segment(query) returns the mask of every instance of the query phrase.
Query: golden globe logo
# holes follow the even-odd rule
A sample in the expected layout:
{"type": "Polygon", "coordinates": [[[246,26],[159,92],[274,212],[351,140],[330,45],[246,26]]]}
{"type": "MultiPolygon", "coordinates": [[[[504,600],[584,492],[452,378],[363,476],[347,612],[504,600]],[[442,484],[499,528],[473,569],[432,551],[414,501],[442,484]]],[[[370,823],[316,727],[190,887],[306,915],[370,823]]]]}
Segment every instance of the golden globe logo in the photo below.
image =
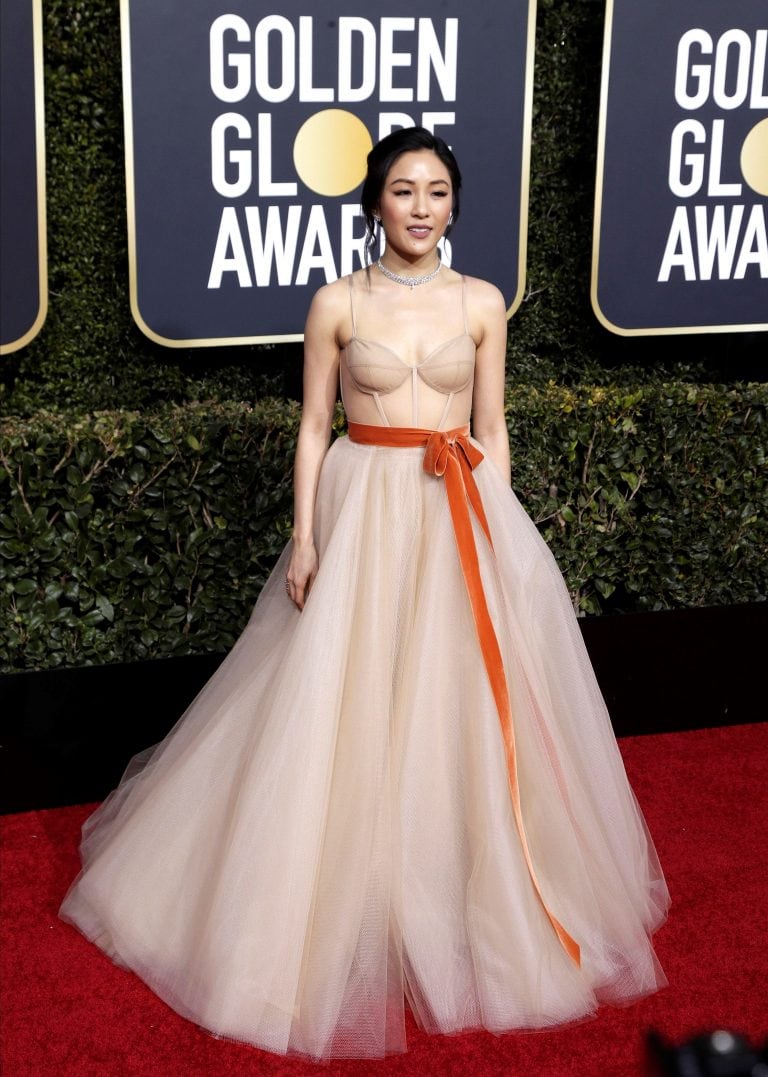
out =
{"type": "MultiPolygon", "coordinates": [[[[138,326],[154,340],[175,347],[298,340],[315,288],[357,268],[365,258],[365,224],[359,213],[359,191],[370,146],[394,129],[418,124],[434,131],[459,150],[468,189],[481,196],[469,198],[459,248],[466,271],[495,280],[514,309],[523,298],[535,0],[494,0],[482,6],[436,0],[409,6],[286,1],[282,4],[196,1],[183,5],[166,0],[121,0],[123,40],[131,307],[138,326]]],[[[452,261],[450,245],[445,244],[446,264],[452,261]]]]}
{"type": "Polygon", "coordinates": [[[705,29],[693,28],[682,34],[678,43],[674,94],[677,105],[690,113],[714,105],[722,114],[706,124],[693,116],[680,120],[671,133],[668,176],[670,192],[677,198],[695,200],[678,205],[674,212],[657,278],[662,283],[681,276],[685,281],[708,280],[742,280],[753,265],[762,278],[768,278],[768,241],[764,203],[749,195],[768,196],[768,118],[758,120],[740,142],[730,138],[728,116],[739,110],[768,110],[768,91],[765,86],[768,30],[760,28],[751,35],[739,28],[728,29],[715,40],[705,29]]]}
{"type": "MultiPolygon", "coordinates": [[[[309,15],[293,20],[273,13],[252,25],[239,15],[223,14],[210,25],[210,88],[217,100],[230,105],[257,101],[256,110],[222,112],[211,127],[211,184],[218,195],[231,201],[250,195],[257,200],[252,205],[223,206],[207,286],[213,290],[232,280],[239,288],[268,287],[274,278],[279,286],[307,285],[311,270],[321,270],[327,283],[352,271],[356,257],[362,263],[364,242],[357,203],[335,203],[332,208],[303,199],[302,189],[327,198],[340,198],[357,188],[365,176],[366,158],[375,138],[357,115],[340,105],[373,101],[376,106],[376,140],[398,127],[420,124],[451,139],[446,130],[456,124],[455,108],[434,108],[435,97],[441,105],[456,102],[459,28],[459,18],[380,17],[377,21],[351,15],[337,19],[336,78],[325,85],[316,76],[315,19],[309,15]],[[274,121],[284,122],[278,106],[290,101],[326,104],[302,123],[293,139],[292,174],[277,175],[274,165],[274,121]],[[337,265],[331,235],[335,233],[340,257],[337,265]]],[[[445,244],[445,258],[450,264],[450,245],[445,244]]]]}

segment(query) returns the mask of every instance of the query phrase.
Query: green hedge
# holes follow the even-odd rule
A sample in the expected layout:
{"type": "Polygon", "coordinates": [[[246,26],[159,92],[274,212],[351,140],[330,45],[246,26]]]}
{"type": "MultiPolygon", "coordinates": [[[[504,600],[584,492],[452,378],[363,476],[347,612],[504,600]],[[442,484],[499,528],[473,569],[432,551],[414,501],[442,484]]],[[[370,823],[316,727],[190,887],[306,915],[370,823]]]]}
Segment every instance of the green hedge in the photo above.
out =
{"type": "Polygon", "coordinates": [[[754,384],[725,392],[721,387],[658,383],[629,389],[547,386],[544,390],[521,387],[508,394],[508,425],[518,461],[512,483],[552,548],[567,579],[577,609],[585,613],[624,612],[766,600],[768,593],[768,386],[754,384]]]}
{"type": "MultiPolygon", "coordinates": [[[[254,407],[233,403],[162,407],[150,413],[104,412],[88,417],[50,413],[6,420],[0,429],[0,662],[6,671],[218,651],[231,646],[290,530],[291,464],[299,418],[297,406],[267,399],[254,407]]],[[[768,589],[768,513],[764,455],[768,389],[754,384],[732,392],[681,384],[651,385],[630,391],[599,387],[562,388],[552,385],[508,390],[507,413],[513,451],[515,489],[553,548],[581,612],[651,609],[765,599],[768,589]]]]}
{"type": "Polygon", "coordinates": [[[7,420],[0,429],[0,503],[0,575],[4,589],[0,657],[5,668],[38,668],[210,651],[229,647],[286,536],[291,496],[288,462],[294,450],[298,421],[297,407],[271,401],[252,409],[237,404],[166,409],[152,414],[106,412],[87,417],[42,413],[30,420],[7,420]]]}

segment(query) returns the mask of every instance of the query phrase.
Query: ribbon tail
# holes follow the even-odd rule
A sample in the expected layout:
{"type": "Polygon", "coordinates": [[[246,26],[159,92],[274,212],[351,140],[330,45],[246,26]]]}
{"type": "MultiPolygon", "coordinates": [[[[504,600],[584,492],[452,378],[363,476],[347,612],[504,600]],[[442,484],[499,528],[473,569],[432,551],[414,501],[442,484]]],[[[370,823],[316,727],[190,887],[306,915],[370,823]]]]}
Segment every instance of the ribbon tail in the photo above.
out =
{"type": "Polygon", "coordinates": [[[468,504],[468,498],[477,513],[476,502],[480,504],[479,520],[490,542],[489,529],[478,491],[470,470],[469,481],[465,487],[464,470],[456,453],[450,453],[445,476],[447,493],[464,581],[469,598],[481,651],[500,721],[505,751],[509,785],[515,821],[530,878],[541,903],[562,945],[576,965],[580,965],[580,947],[548,908],[536,876],[524,826],[517,773],[516,747],[509,695],[500,648],[488,608],[483,588],[478,555],[468,504]]]}
{"type": "Polygon", "coordinates": [[[472,448],[470,443],[463,444],[457,441],[462,451],[462,456],[457,455],[461,470],[461,475],[465,488],[466,495],[490,545],[493,550],[493,543],[487,519],[478,488],[473,475],[473,469],[483,458],[481,454],[476,452],[476,457],[473,461],[466,450],[472,448]]]}

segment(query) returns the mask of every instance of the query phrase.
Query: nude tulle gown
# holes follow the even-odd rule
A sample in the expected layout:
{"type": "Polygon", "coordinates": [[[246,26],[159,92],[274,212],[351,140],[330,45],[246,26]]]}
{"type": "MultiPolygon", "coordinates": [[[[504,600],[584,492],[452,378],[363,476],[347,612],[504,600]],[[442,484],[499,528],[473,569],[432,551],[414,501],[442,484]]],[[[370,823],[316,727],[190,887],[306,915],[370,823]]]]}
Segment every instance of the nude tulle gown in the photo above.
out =
{"type": "MultiPolygon", "coordinates": [[[[484,459],[474,471],[496,552],[473,521],[485,595],[502,654],[514,720],[519,794],[531,857],[546,905],[580,946],[580,965],[566,953],[533,886],[513,816],[499,718],[481,656],[442,481],[422,470],[423,449],[362,445],[343,437],[333,443],[323,463],[315,512],[320,568],[303,614],[287,599],[283,584],[290,548],[282,553],[234,650],[162,743],[133,759],[120,785],[84,824],[81,871],[60,912],[119,964],[133,970],[181,1014],[218,1035],[313,1058],[378,1056],[405,1049],[404,1006],[431,1033],[482,1027],[496,1032],[549,1026],[590,1015],[601,1002],[628,1003],[666,984],[649,938],[665,917],[670,898],[654,847],[628,780],[561,575],[546,545],[491,461],[484,459]]],[[[455,334],[411,367],[394,350],[358,335],[358,322],[379,336],[387,333],[364,287],[350,287],[354,336],[341,356],[342,392],[348,415],[363,423],[449,429],[468,421],[476,351],[459,301],[455,334]]]]}

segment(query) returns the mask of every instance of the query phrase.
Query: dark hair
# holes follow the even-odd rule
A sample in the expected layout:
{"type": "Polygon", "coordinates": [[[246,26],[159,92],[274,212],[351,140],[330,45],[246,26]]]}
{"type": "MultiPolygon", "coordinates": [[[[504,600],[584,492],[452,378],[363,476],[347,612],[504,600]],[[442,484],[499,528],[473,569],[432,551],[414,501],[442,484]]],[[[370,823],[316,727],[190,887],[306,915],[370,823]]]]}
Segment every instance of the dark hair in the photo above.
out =
{"type": "Polygon", "coordinates": [[[372,148],[367,157],[367,171],[361,194],[361,207],[366,223],[365,253],[368,260],[373,261],[373,251],[377,243],[376,222],[374,212],[379,203],[386,178],[395,162],[403,153],[426,150],[434,152],[449,172],[452,186],[452,220],[443,234],[448,235],[459,216],[460,202],[461,174],[455,157],[446,142],[423,127],[417,126],[395,130],[383,138],[372,148]]]}

